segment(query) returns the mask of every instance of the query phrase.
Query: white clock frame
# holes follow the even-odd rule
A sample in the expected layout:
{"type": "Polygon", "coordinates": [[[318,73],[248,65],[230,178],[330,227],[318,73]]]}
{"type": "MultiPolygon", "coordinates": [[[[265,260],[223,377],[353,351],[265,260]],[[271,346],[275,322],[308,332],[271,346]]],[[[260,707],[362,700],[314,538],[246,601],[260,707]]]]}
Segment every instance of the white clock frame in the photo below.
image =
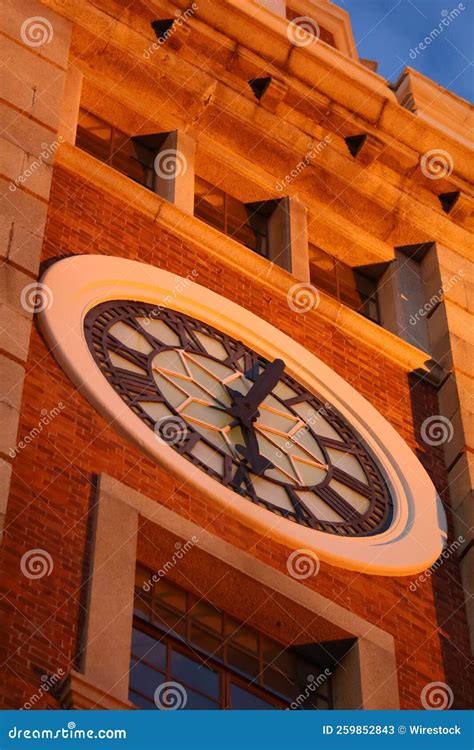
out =
{"type": "Polygon", "coordinates": [[[118,430],[160,465],[213,500],[217,507],[247,526],[289,547],[308,550],[324,561],[344,568],[380,575],[410,575],[429,568],[441,553],[446,539],[446,517],[434,486],[418,459],[394,429],[369,402],[331,369],[302,346],[273,326],[242,307],[191,280],[143,263],[115,257],[89,255],[63,259],[49,266],[39,282],[47,287],[48,304],[38,315],[38,321],[56,359],[81,392],[107,420],[112,421],[118,430]],[[268,359],[282,358],[286,364],[286,371],[322,399],[332,404],[351,425],[372,452],[387,483],[394,505],[393,517],[389,527],[381,533],[365,537],[342,537],[305,527],[272,513],[226,487],[193,465],[171,447],[158,441],[154,433],[125,403],[109,383],[96,364],[86,341],[83,323],[86,315],[94,306],[109,300],[141,301],[160,307],[167,307],[196,318],[243,342],[268,359]]]}

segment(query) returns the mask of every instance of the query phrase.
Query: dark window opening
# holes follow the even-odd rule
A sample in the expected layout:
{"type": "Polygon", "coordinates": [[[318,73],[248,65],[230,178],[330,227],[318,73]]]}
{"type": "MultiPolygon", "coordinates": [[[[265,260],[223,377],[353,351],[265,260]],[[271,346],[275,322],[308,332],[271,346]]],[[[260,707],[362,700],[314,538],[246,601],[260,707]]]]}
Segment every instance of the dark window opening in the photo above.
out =
{"type": "MultiPolygon", "coordinates": [[[[140,184],[152,190],[155,186],[155,179],[154,160],[160,146],[157,136],[143,136],[133,137],[120,130],[85,110],[81,110],[77,130],[76,145],[100,160],[110,165],[140,184]],[[155,138],[155,143],[150,143],[150,138],[155,138]]],[[[167,135],[163,133],[162,140],[167,135]]]]}
{"type": "Polygon", "coordinates": [[[271,210],[272,201],[245,204],[200,177],[196,176],[195,181],[195,198],[194,215],[264,257],[268,257],[269,252],[268,231],[268,222],[271,210]]]}
{"type": "Polygon", "coordinates": [[[374,266],[373,271],[366,267],[362,269],[353,268],[341,262],[314,245],[310,245],[310,263],[311,283],[317,288],[333,297],[352,309],[375,322],[380,324],[380,317],[377,290],[377,283],[382,271],[382,265],[374,266]]]}
{"type": "MultiPolygon", "coordinates": [[[[146,592],[143,587],[153,573],[140,566],[137,570],[130,678],[130,700],[142,709],[156,709],[160,685],[166,682],[176,682],[184,689],[186,709],[282,709],[292,706],[302,710],[333,709],[332,675],[343,654],[338,646],[331,661],[327,661],[332,644],[303,646],[291,648],[285,647],[257,630],[233,618],[207,602],[165,579],[161,579],[146,592]]],[[[341,641],[346,652],[353,641],[341,641]]]]}

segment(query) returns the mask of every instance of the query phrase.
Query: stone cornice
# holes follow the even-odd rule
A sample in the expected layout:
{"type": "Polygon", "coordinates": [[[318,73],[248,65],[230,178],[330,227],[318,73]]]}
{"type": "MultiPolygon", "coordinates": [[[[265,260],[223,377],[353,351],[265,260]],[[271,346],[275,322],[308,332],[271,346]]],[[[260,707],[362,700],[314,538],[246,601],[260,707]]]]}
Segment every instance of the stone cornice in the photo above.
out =
{"type": "Polygon", "coordinates": [[[81,673],[71,670],[62,684],[58,692],[58,699],[62,708],[66,710],[89,710],[93,709],[102,710],[132,710],[137,708],[132,703],[118,699],[108,693],[90,681],[81,673]]]}
{"type": "MultiPolygon", "coordinates": [[[[63,168],[146,216],[164,229],[199,248],[203,257],[215,262],[216,257],[222,266],[231,271],[246,275],[250,280],[258,279],[262,289],[267,289],[285,297],[296,282],[295,277],[193,216],[184,213],[149,190],[137,184],[125,176],[76,147],[62,143],[56,154],[55,168],[63,168]]],[[[411,345],[320,291],[320,302],[317,308],[305,314],[325,319],[347,337],[353,337],[409,372],[417,371],[436,383],[440,381],[441,373],[427,353],[411,345]]]]}

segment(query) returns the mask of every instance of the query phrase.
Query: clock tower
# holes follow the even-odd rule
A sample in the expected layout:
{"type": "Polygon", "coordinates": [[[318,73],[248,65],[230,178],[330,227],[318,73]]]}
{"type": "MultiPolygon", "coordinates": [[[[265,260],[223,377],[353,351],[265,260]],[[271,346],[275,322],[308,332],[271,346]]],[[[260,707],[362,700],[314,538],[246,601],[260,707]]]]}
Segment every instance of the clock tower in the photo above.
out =
{"type": "Polygon", "coordinates": [[[29,0],[10,4],[5,39],[8,75],[5,144],[2,360],[4,379],[0,502],[4,575],[1,708],[152,709],[434,709],[433,689],[442,693],[443,709],[472,706],[472,508],[471,434],[472,326],[472,180],[466,130],[469,104],[408,66],[395,84],[376,73],[376,63],[359,58],[348,13],[330,0],[204,0],[122,4],[116,0],[29,0]]]}

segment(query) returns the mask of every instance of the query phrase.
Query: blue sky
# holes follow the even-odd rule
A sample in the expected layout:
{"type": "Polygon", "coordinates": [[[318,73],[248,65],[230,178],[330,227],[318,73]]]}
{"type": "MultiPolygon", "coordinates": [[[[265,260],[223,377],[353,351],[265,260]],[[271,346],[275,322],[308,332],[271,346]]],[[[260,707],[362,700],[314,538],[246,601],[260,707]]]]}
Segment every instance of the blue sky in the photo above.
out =
{"type": "Polygon", "coordinates": [[[459,6],[458,0],[332,0],[350,13],[355,41],[361,57],[377,60],[379,64],[378,72],[392,83],[396,80],[405,66],[410,66],[462,97],[472,101],[474,92],[474,70],[472,66],[474,43],[474,13],[472,0],[465,0],[461,4],[465,9],[445,27],[440,35],[435,38],[425,50],[415,55],[415,49],[433,29],[437,29],[444,16],[459,6]]]}

